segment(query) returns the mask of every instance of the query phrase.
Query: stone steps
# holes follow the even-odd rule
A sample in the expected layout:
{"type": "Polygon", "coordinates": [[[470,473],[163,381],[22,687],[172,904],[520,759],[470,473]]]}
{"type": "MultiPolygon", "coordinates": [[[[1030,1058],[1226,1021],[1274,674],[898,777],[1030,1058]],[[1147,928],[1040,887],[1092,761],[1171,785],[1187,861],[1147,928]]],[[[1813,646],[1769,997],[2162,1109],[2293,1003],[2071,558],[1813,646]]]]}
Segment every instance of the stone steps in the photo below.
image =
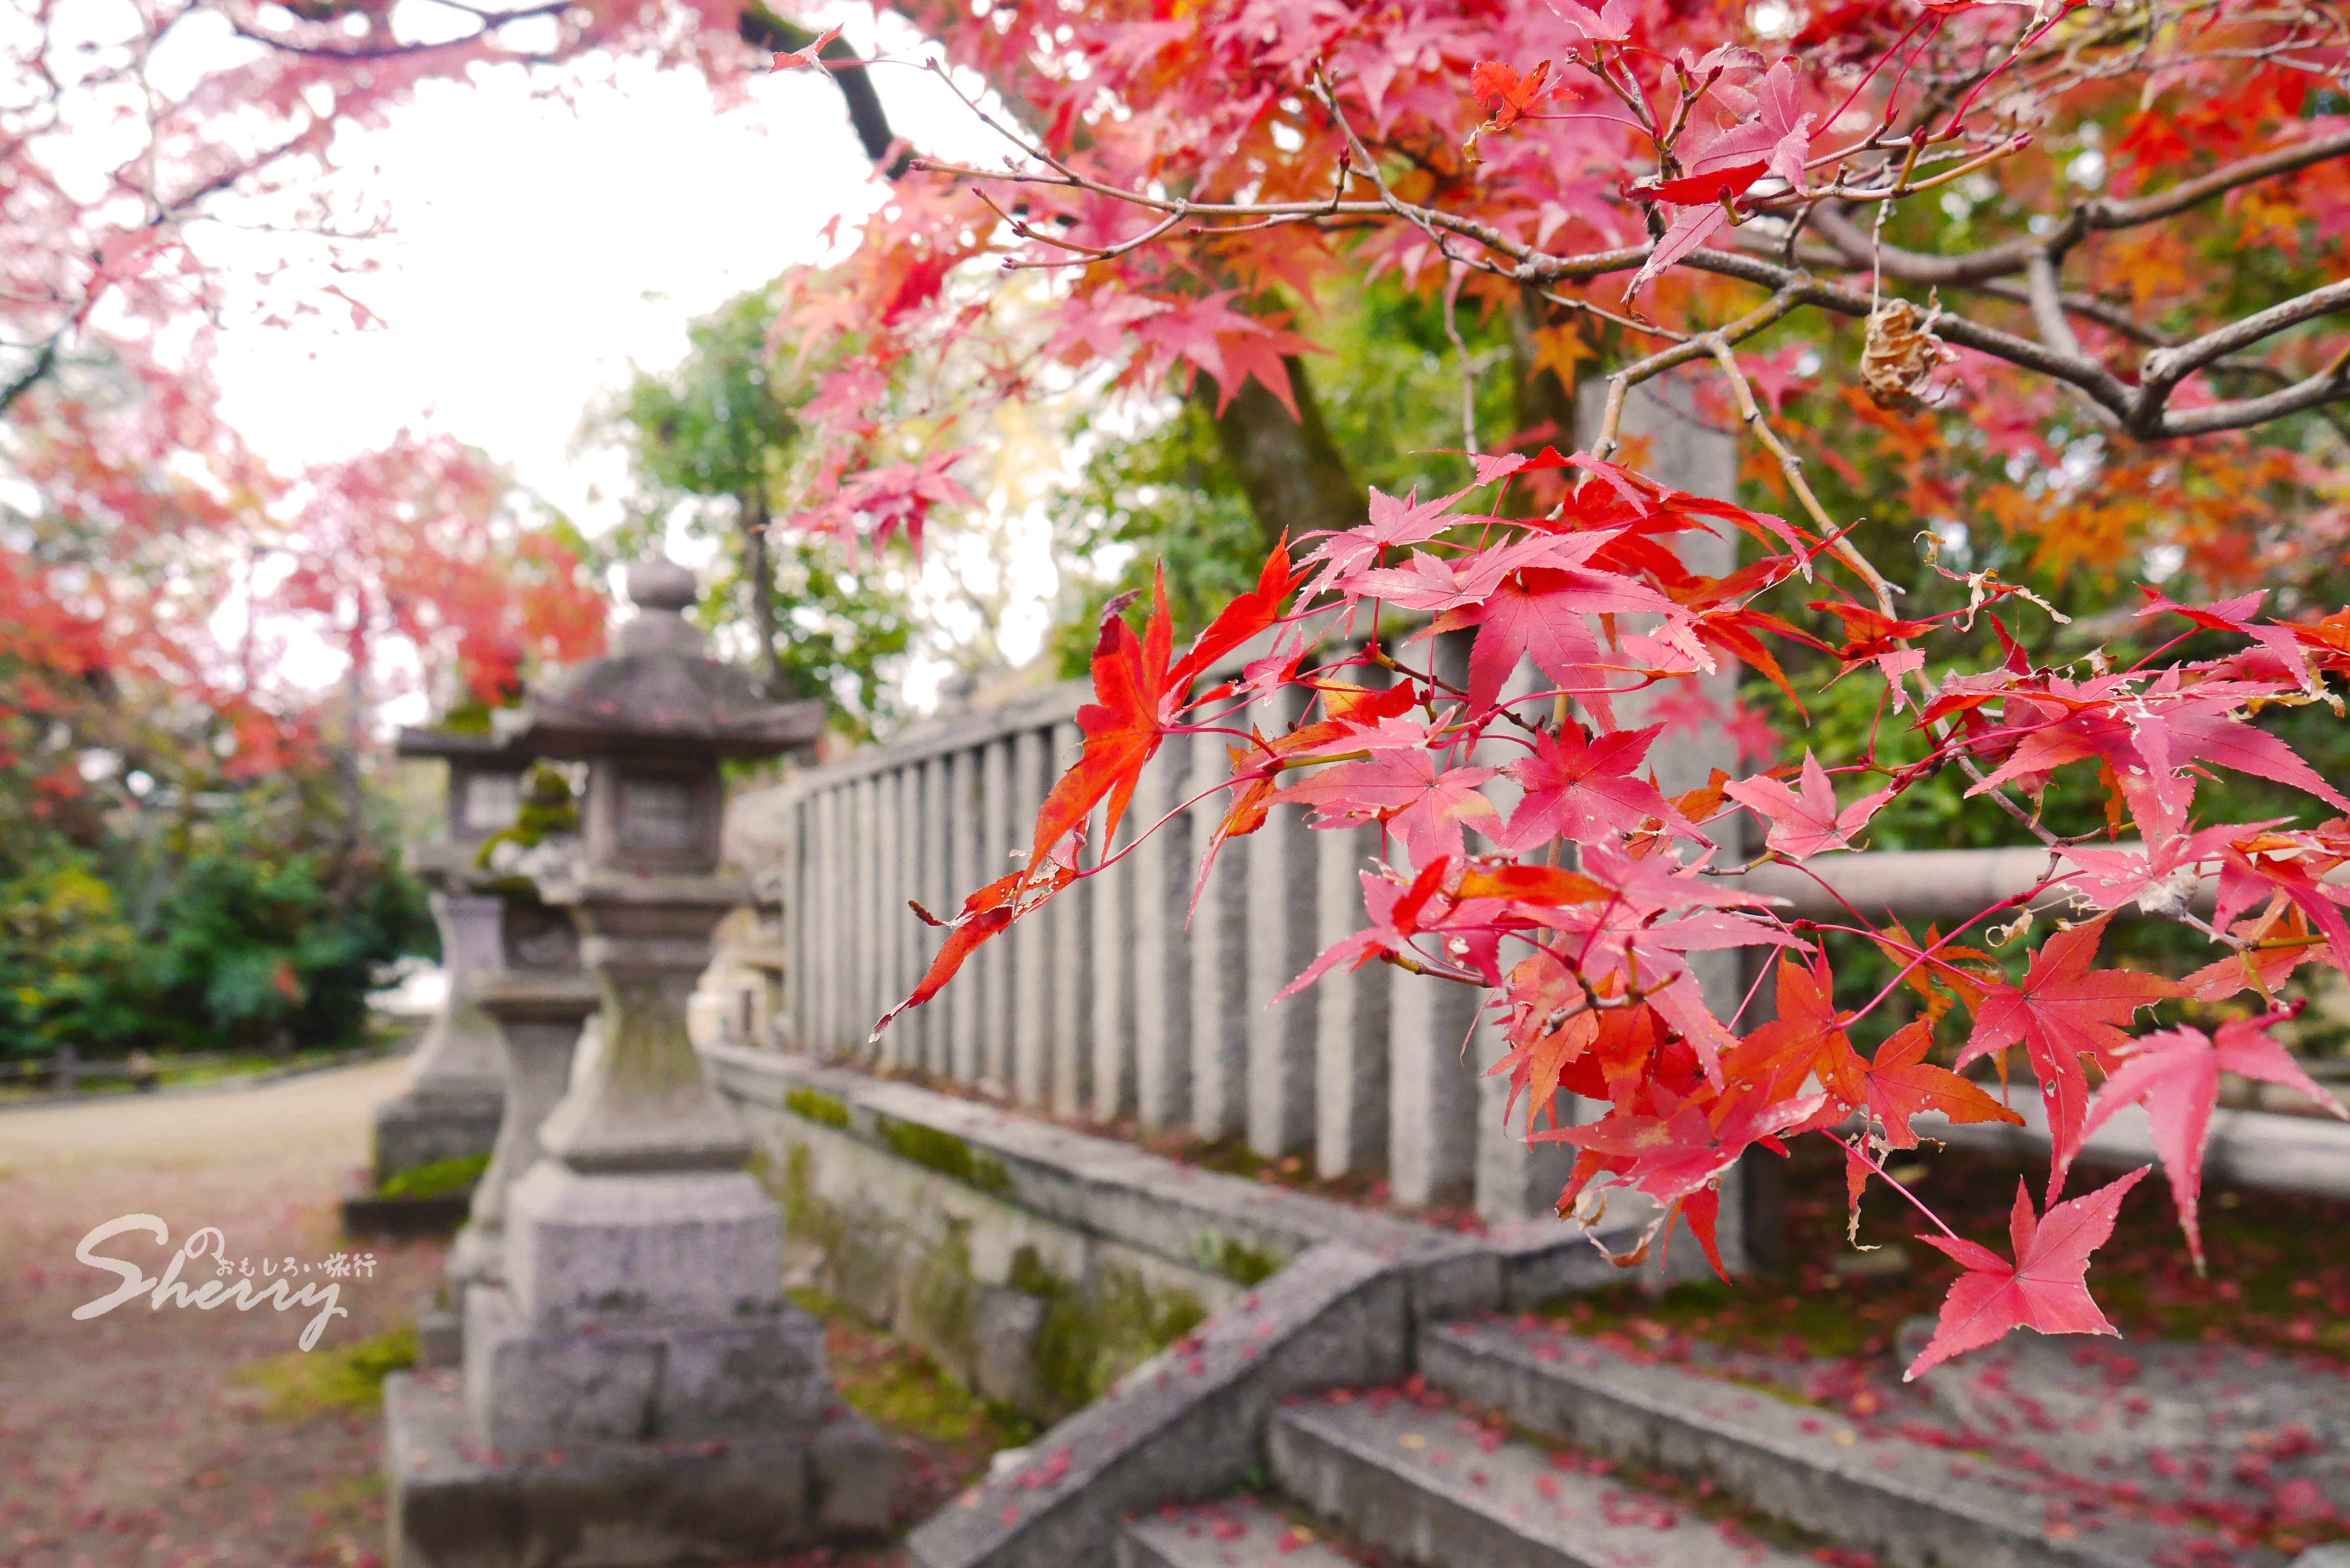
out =
{"type": "MultiPolygon", "coordinates": [[[[2045,1481],[1946,1449],[1861,1431],[1835,1415],[1670,1366],[1637,1365],[1548,1325],[1518,1320],[1457,1323],[1426,1328],[1419,1335],[1419,1362],[1429,1382],[1530,1429],[1637,1463],[1709,1480],[1753,1508],[1906,1568],[2136,1568],[2173,1558],[2182,1537],[2054,1491],[2045,1481]]],[[[2247,1565],[2278,1561],[2262,1552],[2237,1559],[2247,1565]]]]}
{"type": "Polygon", "coordinates": [[[1116,1568],[1354,1568],[1350,1561],[1320,1538],[1253,1498],[1243,1495],[1207,1504],[1169,1509],[1129,1523],[1121,1534],[1115,1556],[1116,1568]]]}
{"type": "MultiPolygon", "coordinates": [[[[1356,1541],[1375,1543],[1382,1561],[1442,1568],[1798,1568],[1811,1560],[1772,1547],[1725,1523],[1711,1522],[1673,1500],[1593,1471],[1611,1468],[1575,1454],[1554,1455],[1432,1399],[1419,1400],[1386,1389],[1296,1401],[1275,1413],[1266,1437],[1269,1471],[1284,1492],[1356,1541]]],[[[1218,1559],[1161,1559],[1183,1568],[1218,1559]]]]}

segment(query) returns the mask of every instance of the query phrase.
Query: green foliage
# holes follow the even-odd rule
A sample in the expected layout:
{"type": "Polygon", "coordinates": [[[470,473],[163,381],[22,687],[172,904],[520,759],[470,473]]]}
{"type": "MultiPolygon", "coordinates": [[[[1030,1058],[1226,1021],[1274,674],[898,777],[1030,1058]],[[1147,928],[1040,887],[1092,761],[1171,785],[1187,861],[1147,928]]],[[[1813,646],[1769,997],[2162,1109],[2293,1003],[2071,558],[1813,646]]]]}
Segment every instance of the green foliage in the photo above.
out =
{"type": "MultiPolygon", "coordinates": [[[[1050,648],[1065,678],[1086,674],[1101,607],[1116,593],[1150,590],[1153,567],[1164,561],[1171,613],[1180,637],[1191,635],[1236,594],[1253,587],[1283,521],[1256,519],[1217,441],[1211,405],[1195,397],[1183,401],[1174,415],[1130,436],[1091,431],[1097,445],[1080,483],[1055,503],[1056,530],[1070,550],[1104,572],[1065,603],[1050,648]]],[[[1313,327],[1331,353],[1308,358],[1305,369],[1334,441],[1357,483],[1398,494],[1417,487],[1424,496],[1461,487],[1471,475],[1461,448],[1460,360],[1446,333],[1442,298],[1413,292],[1390,275],[1365,282],[1324,303],[1313,327]]],[[[1476,366],[1478,428],[1488,444],[1513,430],[1516,416],[1502,322],[1482,317],[1474,301],[1462,300],[1453,322],[1476,366]]]]}
{"type": "Polygon", "coordinates": [[[491,1156],[484,1154],[451,1158],[398,1173],[383,1182],[379,1195],[392,1199],[424,1199],[467,1192],[475,1186],[487,1168],[491,1156]]]}
{"type": "Polygon", "coordinates": [[[323,1414],[370,1408],[380,1401],[383,1380],[391,1373],[413,1366],[417,1353],[417,1334],[412,1326],[381,1334],[338,1349],[327,1347],[265,1358],[237,1368],[236,1380],[259,1386],[270,1396],[265,1413],[278,1419],[301,1420],[323,1414]]]}
{"type": "Polygon", "coordinates": [[[708,574],[697,618],[718,636],[722,651],[739,652],[745,644],[781,697],[824,698],[831,706],[834,727],[862,740],[895,715],[890,694],[894,666],[908,650],[913,627],[903,563],[869,553],[853,564],[835,543],[796,536],[771,524],[787,522],[803,432],[794,411],[810,392],[813,379],[768,354],[776,308],[772,287],[738,295],[689,326],[690,350],[678,366],[660,373],[638,370],[619,396],[587,411],[582,439],[619,444],[628,454],[638,491],[635,521],[595,544],[592,557],[606,564],[639,555],[674,520],[690,535],[718,545],[717,570],[708,574]],[[775,633],[767,649],[760,648],[769,623],[775,633]]]}
{"type": "Polygon", "coordinates": [[[390,836],[380,812],[370,809],[367,837],[349,845],[324,806],[294,781],[272,781],[198,806],[191,800],[175,820],[150,824],[118,812],[94,844],[78,844],[35,817],[0,827],[0,1053],[40,1056],[69,1044],[88,1056],[146,1051],[266,1049],[351,1045],[364,1034],[367,995],[383,964],[432,942],[422,893],[375,844],[390,836]]]}

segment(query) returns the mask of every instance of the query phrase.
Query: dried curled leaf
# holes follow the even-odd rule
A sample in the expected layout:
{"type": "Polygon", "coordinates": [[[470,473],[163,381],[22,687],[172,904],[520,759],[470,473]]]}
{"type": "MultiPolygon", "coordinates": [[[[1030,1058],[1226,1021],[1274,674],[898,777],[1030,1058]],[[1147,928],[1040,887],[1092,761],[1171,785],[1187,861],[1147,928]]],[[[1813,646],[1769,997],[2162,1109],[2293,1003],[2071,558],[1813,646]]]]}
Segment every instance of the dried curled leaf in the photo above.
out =
{"type": "Polygon", "coordinates": [[[1955,359],[1955,355],[1932,329],[1940,314],[1938,302],[1922,312],[1908,300],[1890,298],[1881,301],[1869,316],[1860,369],[1863,384],[1878,407],[1911,412],[1937,400],[1939,390],[1934,380],[1940,369],[1955,359]]]}

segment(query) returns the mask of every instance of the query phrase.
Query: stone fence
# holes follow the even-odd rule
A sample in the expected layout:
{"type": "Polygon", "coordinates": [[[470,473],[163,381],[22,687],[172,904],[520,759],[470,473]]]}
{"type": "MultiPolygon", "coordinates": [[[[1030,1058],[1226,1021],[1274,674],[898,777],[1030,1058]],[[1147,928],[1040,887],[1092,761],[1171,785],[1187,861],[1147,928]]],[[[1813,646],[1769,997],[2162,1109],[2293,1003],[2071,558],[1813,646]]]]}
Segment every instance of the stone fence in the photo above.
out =
{"type": "Polygon", "coordinates": [[[1524,1143],[1523,1106],[1503,1127],[1501,1080],[1482,1075],[1502,1049],[1497,1031],[1478,1025],[1478,992],[1379,965],[1329,975],[1300,995],[1272,1001],[1326,947],[1360,926],[1359,872],[1378,847],[1375,828],[1306,831],[1295,809],[1280,809],[1258,834],[1229,842],[1193,906],[1198,856],[1229,803],[1223,791],[1183,806],[1231,777],[1223,735],[1175,736],[1145,770],[1110,869],[1076,884],[978,953],[939,999],[904,1013],[877,1043],[868,1040],[873,1021],[916,986],[944,935],[909,910],[910,898],[944,918],[969,891],[1013,868],[1046,789],[1081,748],[1075,715],[1090,688],[1070,681],[996,709],[957,714],[909,737],[733,803],[729,852],[764,885],[772,922],[728,950],[740,985],[716,1032],[736,1041],[921,1075],[1058,1116],[1244,1143],[1260,1157],[1307,1160],[1321,1177],[1372,1176],[1404,1207],[1471,1202],[1488,1223],[1547,1213],[1564,1178],[1567,1150],[1524,1143]]]}

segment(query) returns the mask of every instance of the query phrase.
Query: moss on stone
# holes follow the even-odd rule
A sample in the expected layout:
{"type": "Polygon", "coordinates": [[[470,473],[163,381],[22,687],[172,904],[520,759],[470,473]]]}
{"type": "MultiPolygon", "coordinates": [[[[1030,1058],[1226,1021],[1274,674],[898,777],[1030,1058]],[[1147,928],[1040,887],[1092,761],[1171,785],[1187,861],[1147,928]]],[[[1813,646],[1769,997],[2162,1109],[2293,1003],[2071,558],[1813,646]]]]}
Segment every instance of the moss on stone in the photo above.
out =
{"type": "Polygon", "coordinates": [[[379,1190],[380,1196],[391,1199],[420,1199],[443,1197],[471,1191],[489,1165],[490,1154],[484,1153],[437,1161],[394,1175],[384,1181],[379,1190]]]}
{"type": "Polygon", "coordinates": [[[1203,1269],[1220,1274],[1243,1286],[1254,1286],[1278,1271],[1284,1260],[1274,1253],[1249,1247],[1233,1238],[1211,1234],[1198,1237],[1192,1244],[1191,1256],[1203,1269]]]}
{"type": "Polygon", "coordinates": [[[994,1158],[973,1150],[963,1138],[918,1123],[884,1120],[879,1127],[884,1140],[901,1158],[988,1194],[1000,1196],[1010,1192],[1014,1185],[1006,1168],[994,1158]]]}
{"type": "Polygon", "coordinates": [[[850,1114],[846,1103],[813,1088],[803,1087],[788,1093],[784,1101],[787,1109],[806,1119],[838,1129],[847,1129],[850,1124],[850,1114]]]}
{"type": "Polygon", "coordinates": [[[975,1365],[978,1352],[979,1287],[972,1269],[968,1225],[950,1220],[945,1240],[921,1251],[906,1277],[903,1297],[915,1338],[933,1345],[951,1364],[967,1370],[975,1365]]]}
{"type": "Polygon", "coordinates": [[[919,1347],[876,1332],[847,1303],[815,1290],[796,1289],[789,1293],[794,1303],[824,1321],[833,1332],[833,1369],[837,1391],[850,1407],[889,1430],[908,1434],[927,1442],[961,1444],[977,1439],[992,1449],[1020,1446],[1033,1439],[1039,1430],[1034,1419],[968,1389],[919,1347]]]}
{"type": "Polygon", "coordinates": [[[1032,1351],[1037,1387],[1060,1413],[1071,1412],[1100,1398],[1127,1373],[1191,1332],[1208,1316],[1204,1305],[1191,1293],[1175,1288],[1153,1289],[1136,1271],[1116,1266],[1102,1269],[1085,1289],[1064,1284],[1049,1303],[1032,1351]]]}

